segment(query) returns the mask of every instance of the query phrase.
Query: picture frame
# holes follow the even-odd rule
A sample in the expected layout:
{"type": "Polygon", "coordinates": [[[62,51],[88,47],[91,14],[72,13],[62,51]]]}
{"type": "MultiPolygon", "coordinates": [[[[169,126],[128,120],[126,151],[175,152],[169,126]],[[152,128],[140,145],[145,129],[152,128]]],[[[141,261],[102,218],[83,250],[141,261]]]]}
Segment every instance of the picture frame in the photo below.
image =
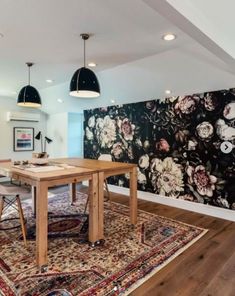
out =
{"type": "Polygon", "coordinates": [[[13,136],[14,141],[13,145],[14,151],[18,152],[23,151],[33,151],[34,149],[34,128],[26,127],[14,127],[13,136]]]}

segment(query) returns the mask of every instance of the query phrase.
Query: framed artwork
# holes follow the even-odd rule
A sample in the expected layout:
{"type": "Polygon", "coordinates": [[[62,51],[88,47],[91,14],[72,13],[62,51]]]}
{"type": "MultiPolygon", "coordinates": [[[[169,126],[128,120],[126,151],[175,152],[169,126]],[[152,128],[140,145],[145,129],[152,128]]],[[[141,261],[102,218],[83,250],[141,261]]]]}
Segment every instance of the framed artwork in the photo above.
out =
{"type": "Polygon", "coordinates": [[[14,151],[33,151],[34,149],[34,128],[22,127],[14,127],[14,136],[13,134],[14,140],[14,151]]]}

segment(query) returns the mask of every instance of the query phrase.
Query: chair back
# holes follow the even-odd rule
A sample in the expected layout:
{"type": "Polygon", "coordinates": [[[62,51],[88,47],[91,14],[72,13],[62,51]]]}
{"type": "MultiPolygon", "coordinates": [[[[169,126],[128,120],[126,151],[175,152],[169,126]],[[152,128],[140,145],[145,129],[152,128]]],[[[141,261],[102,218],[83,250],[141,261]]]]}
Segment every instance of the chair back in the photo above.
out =
{"type": "Polygon", "coordinates": [[[101,154],[98,158],[98,160],[108,161],[112,161],[112,158],[110,154],[101,154]]]}

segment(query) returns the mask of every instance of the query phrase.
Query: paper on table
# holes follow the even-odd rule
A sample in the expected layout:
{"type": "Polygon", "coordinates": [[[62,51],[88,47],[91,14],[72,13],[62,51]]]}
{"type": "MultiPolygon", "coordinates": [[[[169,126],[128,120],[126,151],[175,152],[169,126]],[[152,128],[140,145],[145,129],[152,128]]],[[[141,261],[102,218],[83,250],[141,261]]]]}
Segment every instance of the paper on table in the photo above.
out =
{"type": "Polygon", "coordinates": [[[35,172],[35,173],[38,172],[46,172],[60,170],[64,170],[64,168],[63,167],[55,166],[44,166],[40,167],[35,167],[29,168],[25,168],[26,171],[35,172]]]}

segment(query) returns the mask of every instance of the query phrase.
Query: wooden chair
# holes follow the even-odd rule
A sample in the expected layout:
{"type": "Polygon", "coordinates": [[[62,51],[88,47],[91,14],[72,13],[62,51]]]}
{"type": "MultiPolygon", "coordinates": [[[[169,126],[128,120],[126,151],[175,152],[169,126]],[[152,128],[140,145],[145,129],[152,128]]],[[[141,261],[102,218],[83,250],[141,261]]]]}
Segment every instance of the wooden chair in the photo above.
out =
{"type": "MultiPolygon", "coordinates": [[[[25,246],[27,246],[26,236],[26,232],[25,221],[21,204],[20,198],[20,194],[28,194],[28,191],[22,187],[9,185],[11,186],[4,185],[0,185],[0,224],[5,221],[10,219],[12,220],[19,219],[25,246]],[[16,209],[19,214],[19,218],[10,218],[2,219],[3,212],[10,208],[10,207],[16,209]]],[[[10,227],[8,228],[2,228],[0,227],[1,230],[7,230],[14,229],[10,227]]]]}
{"type": "MultiPolygon", "coordinates": [[[[104,182],[104,190],[106,191],[107,195],[107,199],[104,201],[109,201],[111,202],[109,189],[108,186],[107,180],[105,177],[104,182]]],[[[112,161],[112,158],[110,154],[103,154],[99,156],[98,160],[108,161],[112,161]]],[[[84,212],[85,215],[87,208],[89,200],[89,194],[88,196],[85,207],[84,212]]]]}

